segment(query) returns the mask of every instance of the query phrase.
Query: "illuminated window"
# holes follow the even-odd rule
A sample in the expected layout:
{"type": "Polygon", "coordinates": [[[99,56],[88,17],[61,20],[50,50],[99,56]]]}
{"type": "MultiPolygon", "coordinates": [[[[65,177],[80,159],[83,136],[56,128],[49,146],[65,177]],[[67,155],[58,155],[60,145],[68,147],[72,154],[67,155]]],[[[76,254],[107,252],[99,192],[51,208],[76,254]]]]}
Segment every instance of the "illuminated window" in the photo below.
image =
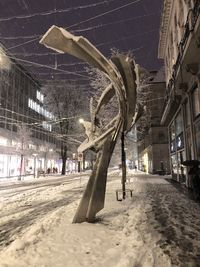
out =
{"type": "Polygon", "coordinates": [[[0,145],[5,146],[7,145],[7,139],[2,137],[0,137],[0,145]]]}
{"type": "Polygon", "coordinates": [[[44,99],[44,95],[39,91],[37,91],[36,94],[37,99],[42,103],[43,103],[44,99]]]}
{"type": "Polygon", "coordinates": [[[43,128],[51,132],[52,130],[52,125],[48,123],[45,121],[43,121],[42,124],[43,128]]]}
{"type": "Polygon", "coordinates": [[[29,107],[38,113],[41,114],[46,117],[51,119],[55,119],[55,116],[50,112],[44,109],[43,106],[40,105],[31,99],[29,97],[28,102],[28,107],[29,107]]]}

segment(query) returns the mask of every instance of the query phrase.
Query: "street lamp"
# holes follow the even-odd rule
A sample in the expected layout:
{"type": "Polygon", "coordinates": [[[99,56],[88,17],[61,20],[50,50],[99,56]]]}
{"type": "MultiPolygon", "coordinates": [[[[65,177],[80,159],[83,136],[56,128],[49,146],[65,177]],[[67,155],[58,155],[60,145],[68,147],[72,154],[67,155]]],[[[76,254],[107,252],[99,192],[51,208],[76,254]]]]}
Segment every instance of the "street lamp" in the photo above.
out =
{"type": "MultiPolygon", "coordinates": [[[[81,161],[82,163],[82,169],[84,169],[84,160],[83,153],[78,153],[78,172],[82,171],[81,170],[81,161]]],[[[80,118],[79,121],[80,124],[83,124],[84,123],[84,119],[82,118],[80,118]]]]}
{"type": "Polygon", "coordinates": [[[80,118],[79,121],[80,124],[83,124],[84,123],[84,119],[82,118],[80,118]]]}

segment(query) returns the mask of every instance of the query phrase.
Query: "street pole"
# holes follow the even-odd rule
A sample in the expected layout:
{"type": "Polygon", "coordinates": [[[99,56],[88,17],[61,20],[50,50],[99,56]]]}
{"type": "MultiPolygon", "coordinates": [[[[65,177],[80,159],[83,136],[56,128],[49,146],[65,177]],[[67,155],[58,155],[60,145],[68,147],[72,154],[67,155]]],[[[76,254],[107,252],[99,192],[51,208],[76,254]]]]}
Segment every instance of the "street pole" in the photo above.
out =
{"type": "Polygon", "coordinates": [[[122,171],[122,189],[123,199],[125,199],[126,195],[125,189],[126,177],[126,157],[124,143],[124,131],[122,131],[121,138],[121,155],[122,171]]]}
{"type": "Polygon", "coordinates": [[[36,154],[33,154],[34,158],[34,178],[36,178],[36,158],[38,154],[34,153],[36,154]]]}
{"type": "Polygon", "coordinates": [[[21,154],[20,163],[20,171],[19,180],[21,181],[22,174],[23,162],[23,154],[21,154]]]}
{"type": "Polygon", "coordinates": [[[34,179],[36,176],[36,156],[34,156],[34,179]]]}
{"type": "Polygon", "coordinates": [[[79,160],[78,162],[78,173],[80,173],[81,169],[81,165],[79,160]]]}

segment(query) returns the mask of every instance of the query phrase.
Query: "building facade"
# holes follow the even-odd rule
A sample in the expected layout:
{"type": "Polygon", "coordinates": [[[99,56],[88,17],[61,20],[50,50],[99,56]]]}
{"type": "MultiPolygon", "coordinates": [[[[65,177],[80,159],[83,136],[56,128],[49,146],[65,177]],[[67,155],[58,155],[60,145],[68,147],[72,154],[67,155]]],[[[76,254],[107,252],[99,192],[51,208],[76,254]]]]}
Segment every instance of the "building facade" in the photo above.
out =
{"type": "MultiPolygon", "coordinates": [[[[155,174],[159,174],[170,173],[168,142],[167,127],[160,125],[162,111],[163,107],[165,91],[164,70],[162,69],[158,72],[150,72],[151,76],[150,80],[144,88],[147,94],[145,106],[146,110],[148,113],[144,115],[146,120],[145,125],[147,129],[138,142],[138,165],[139,169],[147,173],[155,174]]],[[[140,130],[140,119],[137,124],[138,133],[140,130]]]]}
{"type": "Polygon", "coordinates": [[[172,172],[172,177],[179,182],[184,183],[190,188],[191,183],[187,173],[187,169],[182,164],[183,160],[196,159],[200,160],[200,15],[200,0],[164,0],[163,10],[161,20],[159,47],[158,53],[160,58],[164,59],[166,75],[166,92],[165,103],[161,123],[168,127],[170,157],[172,172]]]}
{"type": "Polygon", "coordinates": [[[55,121],[55,117],[47,110],[43,107],[44,96],[41,92],[41,84],[35,79],[19,64],[15,61],[10,59],[3,48],[0,46],[0,177],[6,177],[21,176],[29,174],[36,175],[36,170],[45,170],[51,167],[57,167],[59,157],[56,151],[56,147],[58,141],[52,127],[53,121],[55,121]]]}

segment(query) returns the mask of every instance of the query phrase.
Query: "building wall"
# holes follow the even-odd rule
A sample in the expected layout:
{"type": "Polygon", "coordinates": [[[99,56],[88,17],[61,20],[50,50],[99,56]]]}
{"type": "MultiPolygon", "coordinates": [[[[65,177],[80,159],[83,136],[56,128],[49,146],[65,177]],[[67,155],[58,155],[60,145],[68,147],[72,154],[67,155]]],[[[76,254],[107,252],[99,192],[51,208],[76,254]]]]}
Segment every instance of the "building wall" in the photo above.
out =
{"type": "Polygon", "coordinates": [[[41,90],[41,86],[38,81],[31,76],[22,66],[15,61],[9,59],[9,56],[5,53],[4,49],[0,47],[0,126],[0,177],[7,177],[20,174],[20,163],[22,153],[23,155],[23,161],[21,173],[25,175],[30,166],[33,170],[34,155],[37,155],[37,167],[44,169],[46,164],[45,162],[45,157],[48,153],[49,158],[55,159],[56,153],[49,153],[49,150],[55,150],[57,141],[52,133],[47,129],[48,123],[43,123],[52,119],[52,115],[44,109],[43,104],[41,90]],[[20,125],[24,124],[28,130],[32,131],[29,139],[25,140],[22,145],[22,136],[19,130],[20,125]]]}
{"type": "Polygon", "coordinates": [[[188,173],[188,169],[183,167],[182,162],[187,159],[200,159],[200,86],[200,0],[179,0],[177,1],[164,1],[164,5],[161,23],[159,50],[159,57],[164,59],[165,63],[167,82],[166,87],[165,108],[161,120],[162,124],[168,126],[169,136],[169,147],[172,171],[172,177],[178,181],[184,183],[191,188],[191,182],[188,173]]]}
{"type": "Polygon", "coordinates": [[[149,127],[148,131],[142,139],[138,144],[139,169],[148,173],[156,174],[163,170],[166,174],[170,172],[169,156],[168,140],[167,127],[160,125],[163,107],[165,92],[165,88],[164,76],[158,79],[159,73],[161,73],[157,71],[153,79],[149,84],[148,89],[148,96],[146,104],[146,109],[148,110],[149,118],[148,117],[149,123],[149,127]]]}
{"type": "Polygon", "coordinates": [[[173,65],[175,64],[178,54],[180,41],[183,39],[187,18],[189,24],[191,23],[190,14],[189,10],[193,8],[196,1],[194,0],[175,0],[177,1],[169,0],[164,0],[162,17],[161,18],[160,36],[159,49],[159,57],[164,59],[165,64],[166,76],[166,83],[168,84],[171,78],[173,69],[173,65]]]}
{"type": "Polygon", "coordinates": [[[171,173],[171,169],[170,165],[169,156],[168,137],[167,134],[166,127],[151,127],[148,134],[143,142],[140,142],[139,149],[138,147],[139,153],[139,169],[148,173],[155,174],[160,172],[161,170],[168,174],[171,173]]]}

